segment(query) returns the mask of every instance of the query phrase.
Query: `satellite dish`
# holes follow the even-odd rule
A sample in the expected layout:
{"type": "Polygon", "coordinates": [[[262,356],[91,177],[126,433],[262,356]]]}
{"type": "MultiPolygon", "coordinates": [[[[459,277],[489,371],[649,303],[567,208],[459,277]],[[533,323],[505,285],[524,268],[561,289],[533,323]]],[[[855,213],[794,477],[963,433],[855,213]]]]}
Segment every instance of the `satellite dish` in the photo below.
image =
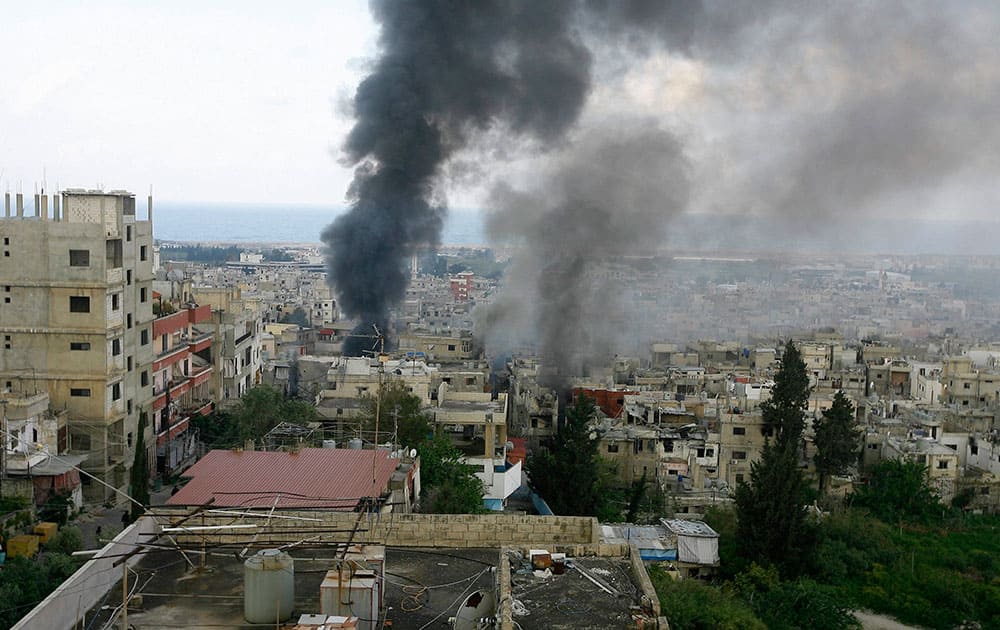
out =
{"type": "Polygon", "coordinates": [[[491,623],[487,626],[481,621],[485,618],[492,617],[496,611],[495,601],[492,592],[487,590],[479,590],[469,595],[460,607],[454,619],[453,626],[455,630],[479,630],[487,627],[493,627],[491,623]]]}
{"type": "Polygon", "coordinates": [[[410,459],[411,458],[415,458],[417,455],[417,450],[415,449],[411,449],[409,452],[410,459]]]}

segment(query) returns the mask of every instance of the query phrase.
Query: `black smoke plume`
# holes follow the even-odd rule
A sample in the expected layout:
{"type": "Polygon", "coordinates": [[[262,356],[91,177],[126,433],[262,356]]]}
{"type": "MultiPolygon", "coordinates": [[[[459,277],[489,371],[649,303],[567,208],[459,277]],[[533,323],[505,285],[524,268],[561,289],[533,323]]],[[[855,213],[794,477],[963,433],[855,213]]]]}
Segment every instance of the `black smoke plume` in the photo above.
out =
{"type": "MultiPolygon", "coordinates": [[[[473,2],[378,0],[370,6],[380,26],[379,55],[372,72],[359,86],[352,102],[356,121],[343,147],[346,162],[355,166],[355,177],[348,194],[350,209],[324,230],[322,237],[327,248],[328,276],[337,293],[340,308],[347,316],[360,320],[357,335],[370,335],[371,324],[385,325],[391,307],[404,297],[408,278],[405,262],[417,248],[438,243],[446,202],[436,182],[447,159],[466,144],[469,135],[501,124],[513,133],[548,141],[557,140],[578,117],[589,88],[591,58],[570,24],[574,6],[569,1],[500,0],[473,2]]],[[[357,354],[371,346],[367,340],[355,336],[345,347],[345,354],[357,354]]]]}

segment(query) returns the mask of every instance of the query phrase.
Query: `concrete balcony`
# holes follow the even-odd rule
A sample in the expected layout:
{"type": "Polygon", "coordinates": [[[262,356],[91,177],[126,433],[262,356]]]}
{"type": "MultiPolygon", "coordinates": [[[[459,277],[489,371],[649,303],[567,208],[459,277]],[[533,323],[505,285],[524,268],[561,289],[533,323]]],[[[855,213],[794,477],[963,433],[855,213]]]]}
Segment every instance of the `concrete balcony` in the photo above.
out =
{"type": "Polygon", "coordinates": [[[106,275],[108,284],[121,284],[123,281],[123,268],[112,268],[108,269],[106,275]]]}

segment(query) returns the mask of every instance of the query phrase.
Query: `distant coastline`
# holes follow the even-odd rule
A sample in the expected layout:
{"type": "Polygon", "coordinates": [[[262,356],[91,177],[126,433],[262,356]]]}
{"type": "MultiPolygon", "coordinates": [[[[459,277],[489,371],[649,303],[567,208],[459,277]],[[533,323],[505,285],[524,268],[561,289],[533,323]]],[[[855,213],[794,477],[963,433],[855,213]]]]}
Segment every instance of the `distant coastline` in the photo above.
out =
{"type": "MultiPolygon", "coordinates": [[[[737,252],[782,252],[824,255],[854,254],[943,255],[978,255],[995,256],[1000,254],[1000,221],[960,221],[906,220],[872,217],[835,225],[796,223],[777,217],[690,214],[674,217],[669,221],[662,244],[663,252],[711,252],[731,255],[737,252]]],[[[319,244],[321,231],[345,210],[341,207],[294,204],[275,204],[162,202],[154,205],[154,237],[161,241],[232,244],[319,244]]],[[[488,245],[482,212],[472,209],[451,209],[447,216],[441,238],[443,246],[488,245]]]]}
{"type": "MultiPolygon", "coordinates": [[[[321,244],[321,231],[343,212],[344,208],[289,204],[243,204],[162,202],[154,205],[154,238],[164,241],[241,244],[260,243],[321,244]]],[[[455,209],[449,212],[442,234],[442,245],[473,245],[486,243],[481,216],[474,210],[455,209]]]]}

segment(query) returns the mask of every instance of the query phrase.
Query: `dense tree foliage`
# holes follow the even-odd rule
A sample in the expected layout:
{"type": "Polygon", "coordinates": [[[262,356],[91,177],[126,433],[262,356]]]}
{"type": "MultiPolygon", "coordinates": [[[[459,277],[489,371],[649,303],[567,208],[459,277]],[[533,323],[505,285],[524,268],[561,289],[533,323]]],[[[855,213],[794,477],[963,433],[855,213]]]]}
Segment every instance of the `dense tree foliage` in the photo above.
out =
{"type": "Polygon", "coordinates": [[[809,391],[808,378],[800,354],[790,340],[785,349],[770,400],[762,405],[764,424],[773,438],[766,441],[760,459],[751,465],[750,483],[738,485],[735,495],[738,518],[737,536],[741,541],[741,553],[747,560],[778,566],[784,574],[793,575],[800,573],[808,562],[814,534],[811,525],[807,522],[805,509],[807,488],[799,463],[799,452],[809,391]]]}
{"type": "MultiPolygon", "coordinates": [[[[954,511],[943,512],[934,498],[928,499],[925,522],[881,520],[862,507],[841,507],[825,515],[817,524],[817,543],[807,575],[775,583],[773,568],[755,567],[739,555],[742,542],[736,535],[736,511],[719,509],[707,511],[706,520],[720,535],[720,572],[716,590],[737,591],[759,618],[771,627],[830,627],[810,620],[810,610],[819,610],[819,615],[836,617],[840,610],[866,608],[921,627],[994,627],[1000,613],[1000,520],[997,516],[969,515],[954,511]],[[804,612],[798,604],[809,604],[804,612]]],[[[670,611],[665,607],[664,613],[674,626],[670,611]]]]}
{"type": "Polygon", "coordinates": [[[306,328],[310,326],[308,315],[302,307],[296,307],[295,309],[282,315],[280,319],[280,323],[294,324],[304,328],[306,328]]]}
{"type": "Polygon", "coordinates": [[[600,513],[605,498],[602,494],[601,460],[598,454],[599,441],[590,428],[590,423],[596,416],[597,409],[594,400],[581,394],[568,409],[554,439],[527,457],[526,467],[532,488],[544,498],[554,513],[561,515],[573,515],[594,516],[600,513]]]}
{"type": "Polygon", "coordinates": [[[259,442],[266,433],[282,422],[302,425],[319,419],[318,413],[313,405],[306,401],[285,398],[281,391],[266,385],[259,385],[248,390],[234,407],[227,411],[219,411],[208,416],[197,416],[193,418],[193,425],[198,429],[201,441],[210,448],[230,448],[243,446],[247,441],[259,442]]]}
{"type": "Polygon", "coordinates": [[[863,435],[858,429],[852,404],[842,392],[838,391],[835,395],[831,408],[824,411],[821,417],[814,422],[814,441],[817,451],[814,462],[819,478],[820,493],[824,493],[830,475],[843,474],[850,465],[857,462],[863,442],[863,435]]]}
{"type": "Polygon", "coordinates": [[[171,261],[188,261],[216,265],[232,261],[239,261],[243,248],[232,246],[225,247],[217,246],[191,245],[161,246],[161,258],[164,263],[171,261]]]}
{"type": "Polygon", "coordinates": [[[484,512],[482,483],[475,475],[471,467],[463,463],[461,453],[451,442],[447,436],[438,434],[429,439],[425,439],[417,449],[420,456],[423,512],[434,513],[480,513],[484,512]]]}
{"type": "Polygon", "coordinates": [[[0,572],[0,629],[10,628],[23,616],[77,570],[81,562],[63,553],[45,553],[38,561],[21,557],[8,557],[0,572]]]}
{"type": "Polygon", "coordinates": [[[779,369],[775,377],[770,399],[761,404],[764,432],[780,446],[790,443],[798,444],[803,432],[810,391],[808,374],[800,353],[790,339],[784,347],[779,369]]]}
{"type": "Polygon", "coordinates": [[[129,494],[133,500],[129,506],[131,520],[136,520],[144,513],[150,502],[149,487],[149,469],[144,437],[147,421],[146,411],[141,411],[139,416],[133,463],[130,475],[129,494]]]}
{"type": "MultiPolygon", "coordinates": [[[[396,432],[396,443],[402,446],[414,447],[427,440],[431,433],[431,419],[422,409],[421,399],[410,392],[403,381],[394,380],[383,384],[378,427],[380,443],[390,439],[394,431],[396,432]]],[[[361,412],[357,425],[369,439],[374,436],[377,402],[375,395],[363,398],[361,412]]]]}
{"type": "Polygon", "coordinates": [[[887,522],[912,521],[927,522],[935,518],[939,518],[944,509],[935,493],[930,487],[926,467],[916,462],[900,460],[887,460],[876,465],[872,471],[868,483],[858,488],[852,497],[853,505],[866,508],[879,518],[887,522]]]}

